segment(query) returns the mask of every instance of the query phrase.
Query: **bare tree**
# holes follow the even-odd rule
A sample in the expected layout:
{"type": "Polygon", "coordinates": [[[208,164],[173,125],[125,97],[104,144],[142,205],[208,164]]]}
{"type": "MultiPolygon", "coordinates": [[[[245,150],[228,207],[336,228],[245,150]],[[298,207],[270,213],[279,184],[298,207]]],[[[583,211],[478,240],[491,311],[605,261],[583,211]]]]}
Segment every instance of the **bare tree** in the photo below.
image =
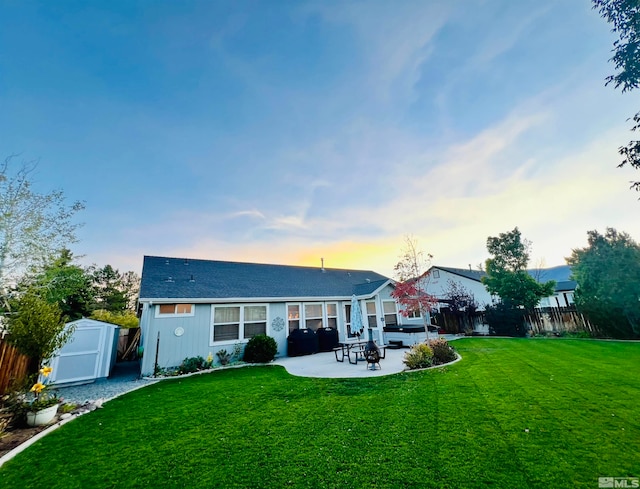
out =
{"type": "Polygon", "coordinates": [[[74,215],[85,207],[80,201],[66,206],[64,194],[60,189],[43,194],[33,191],[31,178],[37,166],[37,161],[22,162],[16,170],[12,171],[13,162],[17,155],[10,155],[0,166],[0,293],[4,299],[6,290],[16,279],[18,275],[47,261],[57,252],[69,244],[77,241],[75,232],[80,225],[72,222],[74,215]]]}

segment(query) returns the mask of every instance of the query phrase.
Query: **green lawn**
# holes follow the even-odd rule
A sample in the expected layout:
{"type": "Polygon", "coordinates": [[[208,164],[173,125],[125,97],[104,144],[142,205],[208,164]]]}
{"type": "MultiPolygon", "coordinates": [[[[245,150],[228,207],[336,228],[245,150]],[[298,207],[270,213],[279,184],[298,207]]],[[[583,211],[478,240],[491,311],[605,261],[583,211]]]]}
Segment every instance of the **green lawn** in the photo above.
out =
{"type": "Polygon", "coordinates": [[[63,426],[0,468],[0,488],[170,488],[397,487],[598,488],[598,477],[640,476],[640,343],[547,339],[464,339],[454,343],[464,360],[446,368],[370,379],[310,379],[291,376],[278,366],[233,369],[182,379],[168,380],[131,393],[106,404],[104,408],[63,426]]]}

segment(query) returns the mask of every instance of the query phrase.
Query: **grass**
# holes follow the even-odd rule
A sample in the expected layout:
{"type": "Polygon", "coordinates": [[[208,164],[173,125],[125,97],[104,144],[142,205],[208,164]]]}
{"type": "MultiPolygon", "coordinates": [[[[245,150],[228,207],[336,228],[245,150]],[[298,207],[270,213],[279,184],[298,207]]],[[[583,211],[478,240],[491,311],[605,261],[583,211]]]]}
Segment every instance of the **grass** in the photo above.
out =
{"type": "Polygon", "coordinates": [[[538,339],[464,339],[454,343],[464,360],[447,368],[368,379],[312,379],[293,377],[277,366],[241,368],[159,383],[109,402],[103,408],[61,427],[0,468],[0,488],[201,488],[372,487],[376,488],[553,487],[598,487],[597,477],[640,476],[640,343],[538,339]]]}

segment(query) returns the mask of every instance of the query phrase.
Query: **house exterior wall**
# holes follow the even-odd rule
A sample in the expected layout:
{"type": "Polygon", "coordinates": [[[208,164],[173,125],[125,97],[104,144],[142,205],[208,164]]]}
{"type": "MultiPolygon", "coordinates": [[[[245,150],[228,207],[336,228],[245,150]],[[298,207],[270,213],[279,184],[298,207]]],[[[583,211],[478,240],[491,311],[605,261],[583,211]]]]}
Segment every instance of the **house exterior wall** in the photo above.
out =
{"type": "Polygon", "coordinates": [[[540,308],[549,307],[568,307],[574,304],[574,291],[558,291],[553,294],[555,295],[545,298],[541,299],[540,303],[536,307],[540,308]]]}
{"type": "Polygon", "coordinates": [[[484,310],[486,305],[490,305],[493,301],[493,298],[486,288],[481,282],[456,274],[440,269],[434,268],[429,276],[425,280],[425,290],[430,294],[440,299],[445,298],[449,280],[450,280],[462,286],[474,296],[479,310],[484,310]]]}
{"type": "MultiPolygon", "coordinates": [[[[193,304],[193,314],[159,317],[156,312],[157,305],[144,303],[141,321],[143,354],[141,368],[142,375],[152,375],[154,371],[157,351],[157,363],[159,368],[169,368],[178,366],[186,358],[200,356],[206,358],[211,352],[215,364],[218,360],[215,353],[222,349],[231,352],[237,343],[245,344],[248,340],[234,340],[226,342],[212,343],[213,307],[232,306],[239,304],[193,304]]],[[[278,347],[277,356],[287,356],[287,340],[289,333],[288,313],[287,306],[291,304],[299,304],[302,310],[305,304],[323,304],[322,327],[328,327],[327,310],[326,304],[337,304],[337,324],[340,342],[348,338],[346,325],[348,321],[345,306],[351,304],[351,300],[325,300],[320,298],[316,300],[307,300],[284,302],[258,303],[267,306],[266,334],[274,338],[278,347]]],[[[391,293],[393,289],[391,285],[387,285],[373,297],[359,300],[363,316],[363,324],[368,325],[367,303],[375,303],[375,325],[372,329],[374,339],[381,341],[384,315],[383,301],[392,300],[391,293]]],[[[399,309],[396,303],[396,315],[398,324],[423,324],[422,318],[414,319],[403,318],[397,313],[399,309]]],[[[244,305],[251,305],[251,302],[243,302],[244,305]]],[[[373,319],[373,311],[369,310],[373,319]]]]}
{"type": "Polygon", "coordinates": [[[209,347],[211,304],[195,304],[193,316],[182,316],[155,318],[156,305],[150,305],[144,304],[141,320],[144,334],[143,341],[144,352],[142,362],[141,371],[143,375],[152,375],[154,371],[156,355],[157,350],[158,368],[168,368],[178,366],[185,358],[199,356],[206,358],[211,350],[215,358],[215,350],[209,347]]]}

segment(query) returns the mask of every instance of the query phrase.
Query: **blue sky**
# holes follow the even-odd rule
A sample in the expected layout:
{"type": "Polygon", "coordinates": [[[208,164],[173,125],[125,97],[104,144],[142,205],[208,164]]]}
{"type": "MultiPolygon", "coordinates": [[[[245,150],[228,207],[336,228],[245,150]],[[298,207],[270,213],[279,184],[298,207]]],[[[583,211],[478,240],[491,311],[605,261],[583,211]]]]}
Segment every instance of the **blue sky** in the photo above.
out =
{"type": "Polygon", "coordinates": [[[37,2],[0,0],[0,155],[19,153],[24,160],[40,159],[35,183],[40,190],[63,189],[69,201],[85,200],[79,243],[72,248],[86,262],[139,272],[144,254],[290,264],[319,265],[372,269],[390,276],[407,233],[442,266],[475,267],[487,258],[486,238],[517,227],[532,243],[532,264],[561,265],[573,248],[586,246],[586,231],[611,226],[638,238],[638,194],[628,190],[630,180],[640,178],[631,168],[618,169],[617,148],[632,139],[627,119],[638,110],[638,95],[604,87],[614,36],[588,0],[536,1],[491,0],[465,1],[262,1],[81,1],[37,2]]]}

